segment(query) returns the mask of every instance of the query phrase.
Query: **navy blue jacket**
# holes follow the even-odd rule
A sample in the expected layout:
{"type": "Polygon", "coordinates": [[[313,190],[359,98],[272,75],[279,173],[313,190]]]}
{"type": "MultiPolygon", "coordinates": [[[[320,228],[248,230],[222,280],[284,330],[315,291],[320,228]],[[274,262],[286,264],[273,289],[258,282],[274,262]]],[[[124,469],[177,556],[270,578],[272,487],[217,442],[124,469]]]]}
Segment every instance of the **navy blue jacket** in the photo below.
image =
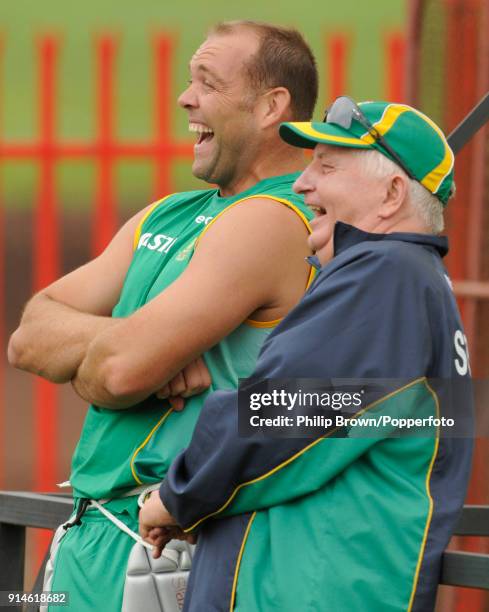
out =
{"type": "Polygon", "coordinates": [[[470,471],[472,402],[466,341],[449,279],[441,260],[448,250],[447,238],[408,233],[370,234],[339,222],[335,228],[335,257],[321,269],[306,295],[266,340],[252,378],[387,379],[403,381],[371,405],[371,413],[404,416],[432,415],[454,417],[459,427],[457,437],[436,429],[436,436],[392,438],[392,430],[367,438],[348,431],[340,436],[319,433],[314,439],[238,435],[238,392],[214,392],[205,403],[189,447],[177,457],[159,491],[164,504],[185,530],[199,529],[199,539],[185,609],[194,612],[225,610],[323,610],[327,612],[409,610],[425,612],[433,608],[441,558],[464,500],[470,471]],[[283,538],[283,532],[292,533],[298,536],[283,538]]]}

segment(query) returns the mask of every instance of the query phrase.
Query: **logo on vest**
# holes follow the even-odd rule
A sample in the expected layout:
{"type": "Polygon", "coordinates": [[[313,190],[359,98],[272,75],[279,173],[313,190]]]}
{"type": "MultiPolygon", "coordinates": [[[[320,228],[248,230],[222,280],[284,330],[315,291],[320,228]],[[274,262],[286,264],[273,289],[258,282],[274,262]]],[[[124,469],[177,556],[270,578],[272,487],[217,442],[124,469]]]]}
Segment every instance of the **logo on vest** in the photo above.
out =
{"type": "Polygon", "coordinates": [[[197,239],[194,239],[179,252],[178,253],[175,258],[176,261],[183,261],[188,258],[188,256],[192,253],[196,240],[197,239]]]}
{"type": "Polygon", "coordinates": [[[138,243],[137,250],[143,247],[152,250],[162,253],[168,253],[170,249],[176,241],[176,238],[171,237],[163,234],[144,233],[140,238],[138,243]]]}
{"type": "Polygon", "coordinates": [[[214,217],[210,216],[206,217],[205,215],[199,215],[195,220],[195,221],[197,224],[201,224],[208,225],[210,222],[214,217]]]}

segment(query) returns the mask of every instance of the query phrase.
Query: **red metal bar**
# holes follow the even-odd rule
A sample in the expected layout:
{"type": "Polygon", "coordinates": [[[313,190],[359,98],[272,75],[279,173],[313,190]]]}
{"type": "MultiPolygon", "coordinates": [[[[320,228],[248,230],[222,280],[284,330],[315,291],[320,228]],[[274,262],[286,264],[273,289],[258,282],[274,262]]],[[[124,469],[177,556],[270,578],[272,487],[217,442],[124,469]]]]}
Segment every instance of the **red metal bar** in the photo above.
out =
{"type": "MultiPolygon", "coordinates": [[[[6,313],[5,302],[5,272],[4,251],[5,247],[4,216],[3,198],[0,192],[0,346],[4,347],[6,344],[5,339],[5,317],[6,313]]],[[[5,438],[6,434],[5,423],[6,398],[5,397],[5,373],[4,368],[5,360],[3,357],[0,366],[0,465],[0,489],[4,488],[5,478],[5,469],[6,461],[5,452],[6,442],[5,438]]],[[[0,182],[0,191],[1,189],[1,180],[0,182]]]]}
{"type": "Polygon", "coordinates": [[[407,8],[408,10],[407,35],[406,68],[406,82],[405,91],[406,101],[413,106],[418,106],[419,78],[419,73],[420,63],[419,58],[421,46],[420,42],[421,38],[422,27],[423,9],[425,4],[423,0],[408,0],[407,8]]]}
{"type": "MultiPolygon", "coordinates": [[[[52,157],[47,153],[51,150],[55,135],[54,130],[56,109],[55,102],[55,85],[58,50],[57,41],[52,37],[46,37],[39,43],[40,65],[40,103],[40,138],[47,154],[41,159],[39,181],[39,192],[35,214],[34,239],[34,289],[38,291],[56,279],[59,274],[58,221],[55,197],[55,171],[52,157]]],[[[37,434],[36,445],[35,486],[36,490],[49,490],[54,486],[55,480],[56,409],[57,401],[56,387],[39,378],[36,382],[35,397],[35,430],[37,434]]]]}
{"type": "MultiPolygon", "coordinates": [[[[473,157],[471,165],[471,174],[470,213],[467,220],[467,278],[476,282],[481,281],[481,274],[483,243],[484,204],[485,178],[487,163],[487,125],[476,134],[473,140],[473,157]]],[[[477,58],[477,82],[475,92],[476,100],[478,100],[489,90],[489,0],[484,2],[486,9],[480,12],[473,10],[470,15],[469,36],[472,40],[471,56],[474,62],[477,58]],[[480,35],[476,36],[478,26],[480,35]]],[[[471,300],[467,306],[466,315],[467,337],[478,354],[477,343],[482,340],[476,329],[478,306],[476,300],[471,300]]],[[[484,373],[475,362],[474,376],[484,376],[484,373]]]]}
{"type": "MultiPolygon", "coordinates": [[[[5,273],[4,254],[5,244],[4,221],[4,212],[3,201],[1,193],[1,182],[0,184],[0,346],[5,346],[5,316],[6,312],[5,305],[5,273]]],[[[4,466],[6,462],[5,459],[5,422],[4,417],[6,405],[5,400],[5,384],[4,359],[0,364],[0,446],[2,450],[0,452],[0,489],[4,488],[5,476],[4,466]]],[[[0,37],[0,84],[2,83],[3,40],[0,37]]],[[[0,106],[0,134],[2,128],[1,121],[2,117],[1,113],[2,109],[0,106]]],[[[0,91],[3,89],[0,85],[0,91]]]]}
{"type": "MultiPolygon", "coordinates": [[[[479,53],[478,92],[480,98],[489,88],[489,38],[487,34],[489,31],[489,0],[481,0],[481,7],[479,37],[479,53]]],[[[484,503],[489,503],[489,480],[487,477],[487,467],[489,464],[489,443],[487,439],[478,441],[482,448],[483,460],[483,466],[481,470],[477,475],[480,484],[483,489],[484,503]]],[[[479,201],[481,220],[484,218],[483,210],[484,196],[484,181],[483,166],[482,163],[476,176],[477,184],[475,191],[480,191],[480,201],[479,201]]],[[[486,124],[485,130],[485,140],[480,152],[481,158],[487,161],[489,152],[489,129],[486,124]]],[[[482,550],[489,553],[489,543],[486,539],[481,545],[482,550]]],[[[480,259],[476,262],[477,264],[478,278],[481,278],[482,265],[480,259]]],[[[489,594],[486,592],[484,601],[487,610],[489,610],[489,594]]],[[[482,234],[480,237],[480,256],[482,255],[483,247],[482,234]]],[[[486,172],[485,179],[489,178],[486,164],[486,172]]],[[[487,340],[487,327],[485,330],[486,342],[487,340]]],[[[469,267],[473,262],[469,260],[469,267]]],[[[485,200],[486,204],[488,200],[486,196],[485,200]]]]}
{"type": "Polygon", "coordinates": [[[117,226],[113,173],[113,166],[114,158],[113,154],[114,132],[113,128],[114,74],[114,66],[116,51],[116,42],[114,38],[109,36],[103,36],[97,42],[98,84],[98,102],[97,106],[98,124],[98,153],[99,163],[92,235],[92,252],[96,256],[104,249],[114,234],[117,226]]]}
{"type": "MultiPolygon", "coordinates": [[[[449,92],[446,99],[450,101],[447,120],[449,130],[468,112],[478,98],[478,79],[477,64],[480,58],[479,35],[486,38],[487,34],[480,24],[482,2],[478,0],[446,0],[448,18],[447,23],[449,28],[447,39],[447,73],[453,77],[447,80],[449,92]],[[463,78],[463,88],[459,85],[463,78]]],[[[457,268],[456,277],[478,281],[479,255],[472,250],[481,248],[480,232],[481,218],[478,211],[479,203],[473,209],[477,188],[473,180],[477,178],[473,165],[478,163],[476,156],[482,152],[477,150],[477,137],[457,157],[455,177],[457,181],[457,197],[455,202],[451,203],[451,237],[453,253],[450,263],[453,269],[457,268]]],[[[487,503],[487,440],[476,439],[471,480],[467,497],[467,503],[487,503]]],[[[477,374],[477,305],[475,299],[465,299],[463,305],[462,313],[473,363],[473,371],[477,374]]],[[[457,589],[455,599],[457,612],[469,610],[484,610],[487,599],[484,594],[476,590],[466,589],[457,589]]],[[[476,551],[481,550],[481,542],[476,539],[468,538],[463,541],[464,550],[476,551]]]]}
{"type": "MultiPolygon", "coordinates": [[[[466,203],[465,237],[464,268],[464,279],[477,280],[479,275],[480,259],[479,255],[482,241],[482,210],[483,184],[478,187],[476,174],[479,166],[479,184],[483,177],[485,161],[483,156],[484,148],[480,133],[470,142],[469,157],[463,160],[466,164],[467,180],[466,190],[464,196],[466,203]],[[476,203],[479,197],[480,202],[476,203]]],[[[478,11],[465,7],[463,14],[463,27],[462,31],[463,41],[464,75],[464,95],[463,105],[466,113],[478,101],[476,60],[478,56],[478,11]]],[[[477,305],[476,300],[467,300],[465,305],[464,318],[464,325],[469,345],[474,355],[477,351],[476,343],[477,339],[476,321],[477,305]]],[[[459,226],[458,233],[460,229],[464,226],[459,226]]]]}
{"type": "MultiPolygon", "coordinates": [[[[470,161],[471,180],[469,198],[469,214],[467,220],[467,250],[466,255],[467,277],[475,283],[481,280],[484,210],[484,195],[487,155],[487,126],[474,137],[472,145],[472,157],[470,161]]],[[[465,8],[465,26],[464,30],[466,49],[466,65],[471,77],[469,84],[472,98],[466,102],[472,106],[489,88],[489,0],[472,0],[465,8]]],[[[471,484],[469,491],[469,500],[478,503],[487,503],[489,499],[489,489],[487,475],[487,469],[489,458],[489,448],[487,439],[476,439],[471,484]]],[[[465,314],[465,323],[467,334],[473,357],[473,375],[483,377],[488,374],[481,367],[477,358],[481,351],[480,342],[487,341],[477,327],[481,325],[479,305],[474,298],[467,302],[465,314]]],[[[489,596],[478,591],[467,590],[460,593],[457,602],[457,611],[489,609],[489,596]]],[[[469,539],[463,548],[474,551],[487,552],[489,547],[482,539],[469,539]]]]}
{"type": "Polygon", "coordinates": [[[158,34],[154,40],[154,65],[155,99],[154,111],[155,133],[155,143],[159,150],[159,154],[155,156],[155,199],[166,195],[172,191],[171,184],[171,166],[172,158],[171,149],[172,145],[171,138],[171,110],[175,102],[173,98],[171,66],[171,60],[173,53],[174,42],[170,35],[164,34],[158,34]]]}
{"type": "Polygon", "coordinates": [[[385,100],[395,102],[405,102],[406,50],[406,42],[404,34],[398,30],[387,34],[384,39],[385,74],[385,100]]]}
{"type": "Polygon", "coordinates": [[[169,142],[168,136],[164,142],[156,143],[139,142],[135,141],[126,143],[111,142],[110,147],[103,146],[99,143],[68,142],[52,144],[47,152],[42,143],[0,143],[0,156],[12,160],[37,160],[48,154],[54,158],[71,159],[91,159],[103,155],[108,150],[113,158],[127,157],[132,158],[158,158],[162,156],[185,159],[190,159],[193,155],[193,144],[189,143],[169,142]]]}
{"type": "MultiPolygon", "coordinates": [[[[40,111],[39,120],[40,139],[45,155],[40,159],[39,190],[35,212],[34,233],[34,289],[38,291],[59,277],[58,218],[55,191],[55,160],[52,154],[55,135],[56,106],[55,101],[56,73],[58,54],[58,44],[54,37],[48,36],[39,41],[38,50],[40,62],[39,78],[40,94],[39,107],[40,111]]],[[[56,386],[41,378],[36,378],[34,385],[34,419],[35,443],[34,488],[39,491],[48,491],[54,488],[56,480],[57,448],[57,417],[58,395],[56,386]]],[[[49,535],[42,532],[37,536],[37,556],[42,557],[49,541],[49,535]]]]}
{"type": "Polygon", "coordinates": [[[327,39],[325,63],[327,70],[325,77],[325,82],[329,84],[329,100],[330,102],[339,96],[348,94],[349,90],[348,71],[348,65],[351,42],[350,37],[348,33],[335,33],[329,35],[327,39]]]}
{"type": "MultiPolygon", "coordinates": [[[[445,71],[453,76],[446,83],[446,94],[445,123],[446,131],[450,131],[468,111],[471,105],[465,101],[466,95],[465,90],[470,87],[470,74],[466,74],[466,70],[472,67],[466,65],[464,8],[460,0],[448,0],[446,10],[446,36],[445,71]],[[464,80],[464,87],[460,87],[461,78],[464,80]],[[452,43],[456,40],[457,44],[452,43]]],[[[465,279],[467,274],[466,265],[466,252],[467,244],[465,232],[460,230],[466,226],[469,210],[468,204],[470,187],[470,165],[471,145],[470,143],[457,155],[455,177],[457,184],[457,196],[451,201],[447,210],[448,216],[447,228],[450,239],[450,252],[445,260],[452,278],[465,279]]],[[[459,303],[462,316],[465,323],[465,316],[467,300],[459,298],[459,303]]]]}

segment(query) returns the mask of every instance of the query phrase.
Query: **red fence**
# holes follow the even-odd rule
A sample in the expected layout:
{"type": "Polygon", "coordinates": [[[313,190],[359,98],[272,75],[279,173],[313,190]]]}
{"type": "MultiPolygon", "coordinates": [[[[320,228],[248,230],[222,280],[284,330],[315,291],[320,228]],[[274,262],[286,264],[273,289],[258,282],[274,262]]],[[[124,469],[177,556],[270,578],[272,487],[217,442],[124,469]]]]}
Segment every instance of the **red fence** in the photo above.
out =
{"type": "MultiPolygon", "coordinates": [[[[489,89],[489,0],[409,0],[408,69],[408,97],[413,103],[436,113],[446,129],[451,130],[471,108],[489,89]]],[[[447,209],[450,247],[447,263],[452,276],[458,281],[453,284],[458,295],[471,354],[472,372],[475,377],[487,379],[489,368],[489,241],[488,237],[489,223],[489,130],[486,126],[459,154],[456,163],[457,196],[447,209]]],[[[487,504],[489,500],[489,480],[487,474],[489,462],[489,446],[487,437],[476,437],[472,474],[467,499],[470,504],[487,504]]],[[[489,595],[473,589],[447,589],[441,589],[440,610],[489,611],[489,595]]],[[[455,545],[466,550],[483,552],[489,549],[483,538],[466,538],[459,538],[455,545]]],[[[489,398],[486,392],[486,398],[479,398],[485,409],[489,398]]]]}

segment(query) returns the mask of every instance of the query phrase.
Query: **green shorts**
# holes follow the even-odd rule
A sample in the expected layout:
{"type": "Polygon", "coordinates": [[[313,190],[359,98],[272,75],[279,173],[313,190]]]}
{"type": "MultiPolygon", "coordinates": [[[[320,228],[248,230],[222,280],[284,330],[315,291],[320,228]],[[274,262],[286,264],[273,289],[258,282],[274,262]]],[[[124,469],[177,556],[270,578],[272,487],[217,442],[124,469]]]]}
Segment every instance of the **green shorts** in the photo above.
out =
{"type": "MultiPolygon", "coordinates": [[[[69,528],[61,540],[54,554],[52,582],[50,588],[51,592],[66,591],[69,595],[69,605],[62,608],[53,606],[48,608],[49,612],[71,611],[76,612],[121,612],[126,572],[129,555],[135,543],[133,539],[114,524],[95,508],[89,508],[81,519],[81,524],[69,528]]],[[[138,533],[138,513],[137,496],[109,501],[104,506],[134,532],[138,533]]]]}

